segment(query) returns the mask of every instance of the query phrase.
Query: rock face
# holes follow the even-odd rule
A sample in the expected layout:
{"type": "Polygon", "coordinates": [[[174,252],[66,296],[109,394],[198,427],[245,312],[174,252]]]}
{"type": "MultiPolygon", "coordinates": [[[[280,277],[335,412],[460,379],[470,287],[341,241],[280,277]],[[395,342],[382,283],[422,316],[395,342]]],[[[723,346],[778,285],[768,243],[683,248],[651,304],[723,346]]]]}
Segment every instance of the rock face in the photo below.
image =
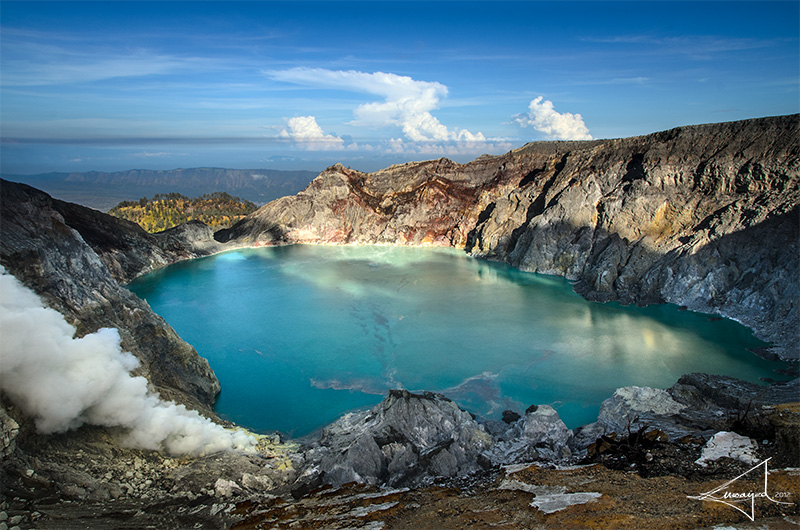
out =
{"type": "MultiPolygon", "coordinates": [[[[145,376],[162,398],[187,405],[211,417],[220,385],[208,364],[141,300],[122,285],[137,275],[179,260],[201,256],[220,249],[206,225],[192,223],[151,236],[135,225],[86,208],[56,200],[28,186],[2,181],[0,185],[0,264],[76,327],[79,337],[109,326],[119,330],[122,348],[134,354],[142,363],[133,374],[145,376]]],[[[25,518],[22,527],[57,528],[84,526],[115,528],[122,526],[228,528],[233,520],[225,500],[227,494],[246,495],[284,486],[296,479],[292,464],[295,447],[260,441],[258,454],[221,453],[199,458],[172,459],[156,451],[141,451],[120,446],[113,430],[90,426],[48,436],[36,434],[33,421],[4,396],[0,396],[0,510],[25,518]]]]}
{"type": "Polygon", "coordinates": [[[433,477],[452,477],[476,471],[480,468],[479,455],[492,444],[492,438],[470,415],[442,396],[429,393],[419,395],[400,390],[390,392],[389,397],[369,411],[349,414],[325,428],[320,439],[307,453],[307,470],[303,480],[306,486],[325,484],[339,485],[354,482],[392,486],[414,486],[433,477]]]}
{"type": "Polygon", "coordinates": [[[266,245],[288,243],[373,243],[446,245],[465,249],[477,256],[504,261],[524,270],[564,276],[576,281],[576,290],[590,299],[642,304],[665,301],[736,318],[757,331],[761,338],[775,343],[774,352],[786,358],[799,358],[798,270],[800,266],[800,115],[687,127],[635,138],[584,142],[537,142],[500,156],[483,156],[464,166],[445,159],[398,165],[368,175],[337,164],[324,171],[301,193],[268,204],[238,224],[215,235],[218,240],[239,245],[266,245]]]}
{"type": "Polygon", "coordinates": [[[56,200],[28,186],[2,181],[0,188],[2,235],[0,239],[0,262],[8,271],[43,298],[49,306],[63,314],[77,329],[80,337],[108,326],[119,330],[123,349],[132,353],[142,362],[135,375],[144,375],[164,397],[209,413],[219,391],[219,384],[205,359],[199,357],[194,349],[178,337],[174,330],[145,303],[121,285],[139,274],[175,261],[207,254],[216,246],[206,225],[190,224],[155,235],[148,234],[136,225],[84,207],[56,200]]]}
{"type": "Polygon", "coordinates": [[[16,438],[19,432],[19,425],[15,420],[6,413],[6,411],[0,408],[0,460],[12,454],[16,447],[16,438]]]}

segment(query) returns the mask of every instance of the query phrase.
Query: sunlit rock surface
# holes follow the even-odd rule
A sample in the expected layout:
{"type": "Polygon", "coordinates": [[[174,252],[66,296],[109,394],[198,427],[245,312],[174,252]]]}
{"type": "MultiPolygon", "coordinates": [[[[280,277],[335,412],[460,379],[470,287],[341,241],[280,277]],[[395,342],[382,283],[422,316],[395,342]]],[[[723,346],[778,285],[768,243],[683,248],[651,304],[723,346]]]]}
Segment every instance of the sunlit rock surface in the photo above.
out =
{"type": "Polygon", "coordinates": [[[660,431],[665,438],[673,441],[689,436],[709,438],[719,431],[735,428],[739,430],[776,436],[776,429],[789,435],[793,428],[790,420],[784,426],[773,410],[777,405],[795,402],[800,398],[800,379],[765,386],[743,381],[732,377],[696,373],[682,376],[677,383],[666,390],[643,387],[627,387],[616,391],[614,395],[603,402],[597,422],[579,427],[571,444],[574,449],[583,450],[601,436],[613,433],[619,437],[627,436],[642,429],[660,431]]]}
{"type": "Polygon", "coordinates": [[[633,386],[617,389],[612,397],[603,401],[598,418],[598,422],[606,432],[613,432],[622,433],[631,430],[635,431],[644,423],[648,422],[649,418],[659,416],[669,416],[678,413],[687,406],[675,401],[666,390],[633,386]]]}

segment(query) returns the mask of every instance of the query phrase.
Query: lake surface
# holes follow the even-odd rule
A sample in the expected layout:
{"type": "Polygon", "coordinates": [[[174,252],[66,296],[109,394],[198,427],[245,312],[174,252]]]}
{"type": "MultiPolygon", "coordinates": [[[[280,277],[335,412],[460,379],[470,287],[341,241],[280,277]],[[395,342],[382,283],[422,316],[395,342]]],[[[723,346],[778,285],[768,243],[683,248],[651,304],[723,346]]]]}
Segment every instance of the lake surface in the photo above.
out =
{"type": "Polygon", "coordinates": [[[548,404],[556,408],[569,428],[596,421],[600,405],[617,387],[634,385],[668,388],[684,373],[703,372],[729,375],[756,382],[762,377],[784,379],[773,371],[786,365],[762,359],[746,349],[764,346],[748,329],[730,320],[680,310],[674,305],[658,305],[641,308],[588,302],[573,292],[570,283],[561,278],[521,272],[502,264],[473,259],[456,250],[378,246],[293,246],[232,251],[206,258],[179,263],[137,279],[128,287],[141,297],[211,364],[223,387],[216,409],[220,416],[257,431],[281,431],[297,438],[329,423],[345,412],[378,404],[391,388],[441,392],[481,418],[498,419],[506,408],[523,413],[530,404],[548,404]]]}

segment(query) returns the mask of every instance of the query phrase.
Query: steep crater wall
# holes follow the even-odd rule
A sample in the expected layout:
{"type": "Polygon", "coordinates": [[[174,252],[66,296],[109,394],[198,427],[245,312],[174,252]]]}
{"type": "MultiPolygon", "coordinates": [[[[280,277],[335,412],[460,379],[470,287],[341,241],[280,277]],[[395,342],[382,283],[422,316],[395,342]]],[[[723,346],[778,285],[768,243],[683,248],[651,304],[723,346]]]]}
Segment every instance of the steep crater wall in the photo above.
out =
{"type": "Polygon", "coordinates": [[[156,235],[149,234],[137,225],[88,208],[56,200],[44,193],[25,185],[2,181],[0,185],[0,264],[76,327],[79,337],[110,327],[119,330],[123,350],[133,353],[142,363],[134,374],[144,376],[165,399],[177,401],[212,416],[212,409],[220,388],[218,380],[206,361],[142,300],[135,296],[122,285],[137,275],[179,260],[202,256],[220,248],[212,241],[210,229],[200,223],[188,224],[156,235]]]}
{"type": "Polygon", "coordinates": [[[522,270],[560,275],[575,281],[576,290],[589,299],[639,304],[669,302],[734,318],[754,329],[759,337],[774,344],[771,351],[787,359],[799,359],[798,272],[800,268],[800,114],[727,123],[685,127],[636,138],[581,142],[536,142],[501,156],[483,156],[463,166],[446,159],[397,165],[374,173],[362,173],[337,164],[322,172],[301,194],[271,202],[233,227],[214,234],[219,242],[240,247],[294,243],[349,243],[454,246],[479,257],[503,261],[522,270]]]}

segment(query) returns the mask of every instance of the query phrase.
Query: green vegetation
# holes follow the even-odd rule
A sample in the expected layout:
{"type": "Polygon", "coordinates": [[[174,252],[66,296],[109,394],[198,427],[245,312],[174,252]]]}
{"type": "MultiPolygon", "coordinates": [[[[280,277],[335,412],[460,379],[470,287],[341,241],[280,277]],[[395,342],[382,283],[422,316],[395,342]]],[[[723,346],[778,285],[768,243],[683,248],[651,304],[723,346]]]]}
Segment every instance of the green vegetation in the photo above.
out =
{"type": "Polygon", "coordinates": [[[157,193],[152,199],[142,198],[137,201],[123,201],[109,211],[111,215],[137,223],[149,232],[158,232],[192,220],[198,220],[215,229],[226,228],[232,225],[246,215],[256,210],[257,206],[253,203],[230,195],[224,192],[216,192],[191,199],[178,193],[157,193]]]}

